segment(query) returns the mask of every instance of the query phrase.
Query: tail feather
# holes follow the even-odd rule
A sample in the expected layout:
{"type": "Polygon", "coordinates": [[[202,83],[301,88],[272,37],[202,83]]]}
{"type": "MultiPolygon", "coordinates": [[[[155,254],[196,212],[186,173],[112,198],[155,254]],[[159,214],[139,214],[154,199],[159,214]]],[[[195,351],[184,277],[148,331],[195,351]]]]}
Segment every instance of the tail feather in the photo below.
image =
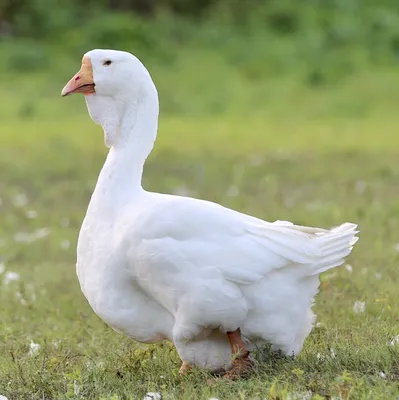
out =
{"type": "Polygon", "coordinates": [[[315,239],[319,242],[318,244],[322,254],[322,258],[313,266],[313,275],[319,274],[332,268],[342,265],[344,262],[345,257],[349,255],[353,248],[354,244],[358,241],[358,237],[355,235],[358,233],[356,224],[345,223],[324,233],[315,239]]]}

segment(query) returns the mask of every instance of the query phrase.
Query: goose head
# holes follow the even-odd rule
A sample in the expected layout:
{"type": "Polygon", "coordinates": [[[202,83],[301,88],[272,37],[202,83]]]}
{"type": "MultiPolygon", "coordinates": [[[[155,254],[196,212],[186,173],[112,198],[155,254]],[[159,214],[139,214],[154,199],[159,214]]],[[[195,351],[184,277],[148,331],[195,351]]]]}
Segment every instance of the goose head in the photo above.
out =
{"type": "Polygon", "coordinates": [[[133,129],[133,125],[137,122],[137,114],[151,114],[150,117],[157,119],[158,115],[158,99],[156,89],[149,73],[139,59],[128,52],[114,50],[96,49],[88,52],[83,56],[80,70],[72,77],[62,90],[61,94],[63,97],[78,93],[85,95],[86,104],[90,115],[94,122],[102,126],[105,137],[105,144],[109,147],[114,146],[121,135],[121,129],[133,129]],[[128,124],[123,122],[128,117],[128,124]],[[144,104],[147,110],[143,110],[144,104]]]}

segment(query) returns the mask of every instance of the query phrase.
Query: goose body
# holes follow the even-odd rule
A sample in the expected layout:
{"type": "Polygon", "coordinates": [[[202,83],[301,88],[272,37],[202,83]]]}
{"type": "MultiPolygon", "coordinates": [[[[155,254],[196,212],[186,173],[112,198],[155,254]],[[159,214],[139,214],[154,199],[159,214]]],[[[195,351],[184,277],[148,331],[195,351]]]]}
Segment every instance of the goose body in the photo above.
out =
{"type": "Polygon", "coordinates": [[[110,149],[89,205],[79,236],[77,252],[77,272],[82,291],[96,314],[113,328],[140,342],[151,343],[166,339],[172,341],[185,364],[215,369],[232,367],[232,332],[237,332],[248,350],[266,343],[288,355],[299,353],[316,319],[311,309],[319,286],[319,274],[342,264],[357,240],[356,224],[346,223],[330,230],[295,225],[286,221],[267,222],[208,201],[145,191],[141,185],[143,166],[156,138],[158,118],[158,99],[156,89],[148,72],[138,59],[128,53],[109,50],[92,50],[84,56],[81,69],[63,90],[63,95],[81,91],[85,93],[89,112],[94,121],[103,127],[106,144],[110,149]]]}

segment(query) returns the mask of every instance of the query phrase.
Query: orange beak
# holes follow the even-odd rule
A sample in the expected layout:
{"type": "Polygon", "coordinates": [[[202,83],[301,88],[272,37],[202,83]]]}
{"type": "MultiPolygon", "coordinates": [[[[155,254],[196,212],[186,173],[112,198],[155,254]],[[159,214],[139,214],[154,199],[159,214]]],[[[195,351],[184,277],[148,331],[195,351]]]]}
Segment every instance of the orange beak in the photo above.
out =
{"type": "Polygon", "coordinates": [[[89,58],[83,56],[81,68],[78,73],[74,75],[72,79],[68,82],[62,90],[61,94],[63,97],[71,94],[78,93],[83,93],[84,95],[95,94],[95,85],[93,79],[93,71],[91,62],[89,58]]]}

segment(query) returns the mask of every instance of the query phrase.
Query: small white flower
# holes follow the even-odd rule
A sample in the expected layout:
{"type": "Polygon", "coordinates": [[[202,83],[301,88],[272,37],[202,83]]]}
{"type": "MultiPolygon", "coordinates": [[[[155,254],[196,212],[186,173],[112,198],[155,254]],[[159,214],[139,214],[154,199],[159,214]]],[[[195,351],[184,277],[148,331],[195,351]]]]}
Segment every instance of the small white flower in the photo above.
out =
{"type": "Polygon", "coordinates": [[[382,274],[380,273],[376,273],[375,276],[376,279],[379,280],[382,278],[382,274]]]}
{"type": "Polygon", "coordinates": [[[23,297],[21,293],[22,292],[17,291],[16,294],[16,296],[20,301],[22,305],[26,305],[27,303],[25,299],[23,297]]]}
{"type": "Polygon", "coordinates": [[[313,396],[313,395],[312,391],[308,391],[304,393],[298,392],[294,392],[291,394],[289,393],[287,397],[287,400],[311,400],[313,396]]]}
{"type": "Polygon", "coordinates": [[[335,352],[333,348],[331,348],[330,351],[331,358],[334,359],[336,358],[336,356],[335,352]]]}
{"type": "Polygon", "coordinates": [[[326,326],[325,324],[321,322],[317,322],[315,325],[316,328],[325,328],[326,326]]]}
{"type": "Polygon", "coordinates": [[[346,264],[345,267],[348,272],[351,273],[353,272],[353,269],[351,265],[350,264],[346,264]]]}
{"type": "Polygon", "coordinates": [[[363,313],[365,310],[366,303],[361,301],[357,301],[354,303],[353,310],[356,313],[363,313]]]}
{"type": "Polygon", "coordinates": [[[237,186],[232,185],[232,186],[229,187],[227,191],[227,196],[232,197],[236,197],[238,196],[240,192],[237,186]]]}
{"type": "Polygon", "coordinates": [[[75,380],[74,381],[74,395],[77,396],[78,396],[80,391],[80,387],[79,383],[75,380]]]}
{"type": "Polygon", "coordinates": [[[10,271],[8,271],[4,274],[3,283],[6,285],[8,285],[10,282],[19,280],[20,279],[20,275],[18,273],[10,271]]]}
{"type": "Polygon", "coordinates": [[[24,193],[21,193],[14,196],[13,195],[12,202],[15,207],[22,207],[26,206],[28,202],[28,198],[27,197],[24,193]]]}
{"type": "Polygon", "coordinates": [[[68,240],[62,240],[60,245],[61,247],[61,249],[65,250],[69,249],[70,245],[70,241],[68,240]]]}
{"type": "Polygon", "coordinates": [[[15,242],[26,243],[30,243],[43,238],[49,235],[50,233],[50,229],[46,228],[41,228],[31,233],[21,232],[17,232],[14,236],[14,240],[15,242]]]}
{"type": "Polygon", "coordinates": [[[8,400],[8,398],[6,396],[0,395],[0,400],[8,400]]]}
{"type": "Polygon", "coordinates": [[[390,344],[391,346],[395,346],[399,344],[399,335],[395,336],[390,342],[390,344]]]}
{"type": "Polygon", "coordinates": [[[37,355],[40,349],[40,344],[35,343],[32,341],[31,340],[30,347],[29,345],[30,349],[27,355],[32,356],[37,355]]]}
{"type": "Polygon", "coordinates": [[[48,228],[41,228],[37,230],[33,233],[34,238],[36,239],[40,239],[45,237],[49,235],[50,233],[50,229],[48,228]]]}
{"type": "Polygon", "coordinates": [[[162,395],[160,393],[154,392],[148,392],[145,396],[143,400],[160,400],[162,399],[162,395]]]}
{"type": "Polygon", "coordinates": [[[337,274],[336,272],[333,272],[325,274],[325,279],[328,280],[333,279],[337,274]]]}
{"type": "Polygon", "coordinates": [[[326,360],[326,358],[323,354],[319,353],[317,353],[317,357],[318,361],[322,362],[326,360]]]}
{"type": "Polygon", "coordinates": [[[35,219],[37,216],[37,211],[33,210],[30,210],[26,211],[26,217],[30,219],[35,219]]]}
{"type": "Polygon", "coordinates": [[[165,379],[165,376],[161,375],[160,376],[161,379],[165,379]]]}
{"type": "Polygon", "coordinates": [[[386,379],[386,374],[382,371],[380,371],[379,375],[382,379],[386,379]]]}

